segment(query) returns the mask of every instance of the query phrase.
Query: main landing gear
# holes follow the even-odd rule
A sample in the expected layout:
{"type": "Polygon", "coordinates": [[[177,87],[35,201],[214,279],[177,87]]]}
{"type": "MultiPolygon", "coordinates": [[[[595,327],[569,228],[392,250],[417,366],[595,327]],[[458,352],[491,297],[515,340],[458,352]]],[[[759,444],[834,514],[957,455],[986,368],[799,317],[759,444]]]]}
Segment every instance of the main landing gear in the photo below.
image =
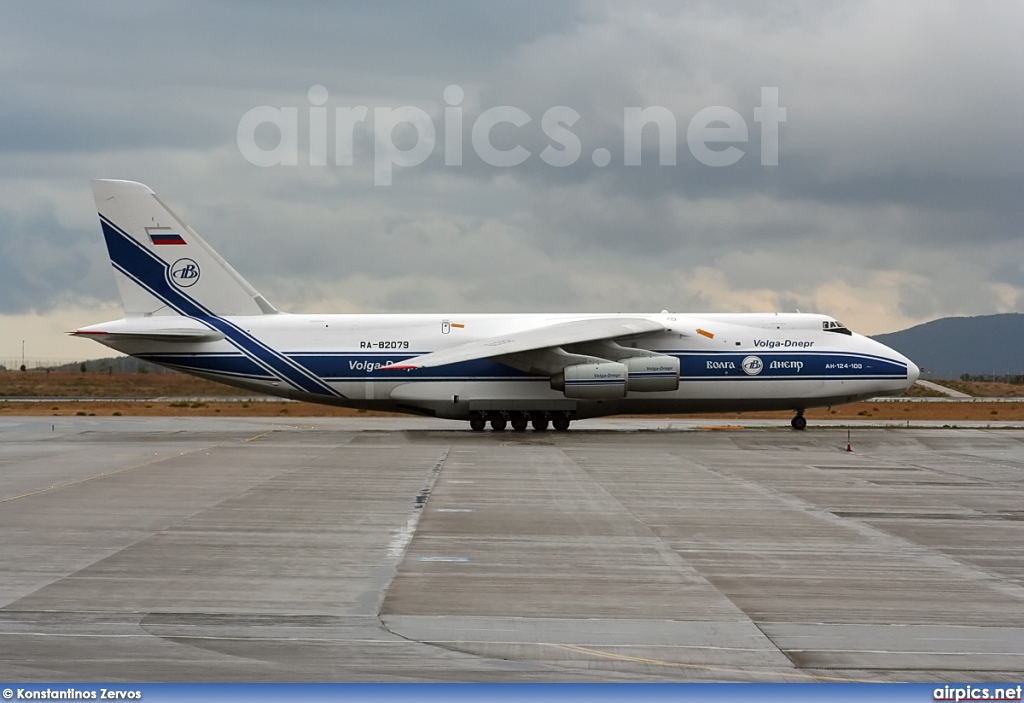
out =
{"type": "Polygon", "coordinates": [[[796,414],[791,421],[791,425],[794,430],[803,430],[807,427],[807,422],[803,414],[803,410],[798,410],[796,414]]]}
{"type": "Polygon", "coordinates": [[[536,431],[546,431],[550,424],[557,431],[568,431],[572,418],[571,414],[566,412],[535,412],[531,413],[515,412],[504,413],[500,412],[494,412],[486,413],[478,412],[471,415],[470,426],[473,431],[483,431],[489,422],[493,431],[504,431],[509,424],[515,432],[524,432],[529,425],[536,431]]]}

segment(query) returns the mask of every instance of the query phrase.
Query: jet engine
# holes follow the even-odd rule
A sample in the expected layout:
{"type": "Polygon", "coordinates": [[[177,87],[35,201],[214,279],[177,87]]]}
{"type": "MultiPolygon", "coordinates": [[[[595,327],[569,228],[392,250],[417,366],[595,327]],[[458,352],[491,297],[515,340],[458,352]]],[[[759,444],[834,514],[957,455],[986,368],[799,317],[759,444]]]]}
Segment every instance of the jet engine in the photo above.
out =
{"type": "Polygon", "coordinates": [[[571,365],[564,368],[562,372],[552,377],[551,388],[563,391],[566,397],[581,399],[615,399],[625,397],[628,373],[626,364],[612,362],[602,362],[571,365]]]}
{"type": "Polygon", "coordinates": [[[566,397],[580,399],[616,399],[625,397],[627,391],[642,392],[662,392],[678,390],[680,367],[678,358],[665,356],[628,357],[621,362],[605,361],[570,365],[552,377],[551,387],[564,393],[566,397]]]}
{"type": "Polygon", "coordinates": [[[644,356],[642,357],[632,357],[624,360],[628,375],[627,382],[627,391],[654,392],[675,391],[679,388],[680,365],[678,358],[667,356],[644,356]]]}

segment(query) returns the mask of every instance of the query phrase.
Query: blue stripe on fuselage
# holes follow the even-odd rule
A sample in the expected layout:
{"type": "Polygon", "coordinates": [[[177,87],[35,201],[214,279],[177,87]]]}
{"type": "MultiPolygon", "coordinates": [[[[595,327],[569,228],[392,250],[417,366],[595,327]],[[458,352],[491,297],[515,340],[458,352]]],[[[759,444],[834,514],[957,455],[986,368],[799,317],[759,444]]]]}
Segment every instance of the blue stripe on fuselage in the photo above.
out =
{"type": "Polygon", "coordinates": [[[392,380],[415,380],[434,377],[440,374],[446,377],[483,378],[537,378],[489,359],[482,359],[446,365],[442,367],[405,370],[379,371],[380,367],[392,364],[398,364],[427,352],[414,352],[380,355],[371,355],[359,353],[330,353],[284,352],[291,358],[321,377],[341,380],[370,376],[392,380]]]}
{"type": "MultiPolygon", "coordinates": [[[[742,360],[753,355],[740,352],[726,354],[672,353],[662,352],[680,358],[682,380],[698,381],[868,380],[906,379],[907,369],[902,363],[880,357],[849,352],[813,352],[767,353],[757,355],[762,361],[763,369],[758,375],[747,375],[742,368],[742,360]],[[774,362],[789,362],[789,366],[772,368],[774,362]],[[710,361],[716,367],[707,368],[710,361]],[[798,368],[794,362],[803,363],[798,368]]],[[[288,358],[331,382],[376,381],[386,382],[437,381],[511,381],[548,380],[544,377],[530,375],[503,365],[491,359],[483,359],[438,367],[407,370],[380,371],[380,367],[413,358],[426,352],[414,352],[398,354],[370,354],[358,352],[285,352],[288,358]]],[[[230,365],[223,359],[213,362],[199,357],[195,362],[196,370],[210,370],[215,363],[226,371],[253,373],[254,367],[243,369],[230,365]]],[[[164,359],[178,366],[189,366],[189,355],[149,355],[155,362],[164,359]]],[[[639,378],[671,377],[660,373],[634,375],[639,378]]]]}
{"type": "Polygon", "coordinates": [[[819,378],[907,378],[907,364],[873,355],[837,351],[833,352],[775,352],[754,354],[747,352],[738,352],[709,354],[689,353],[679,355],[680,363],[680,377],[685,378],[745,378],[758,379],[819,378]],[[749,357],[758,357],[762,363],[761,372],[751,375],[747,374],[742,367],[743,361],[749,357]]]}
{"type": "Polygon", "coordinates": [[[273,381],[277,378],[247,356],[240,353],[206,354],[172,353],[137,354],[141,359],[185,370],[228,375],[242,377],[256,380],[273,381]]]}

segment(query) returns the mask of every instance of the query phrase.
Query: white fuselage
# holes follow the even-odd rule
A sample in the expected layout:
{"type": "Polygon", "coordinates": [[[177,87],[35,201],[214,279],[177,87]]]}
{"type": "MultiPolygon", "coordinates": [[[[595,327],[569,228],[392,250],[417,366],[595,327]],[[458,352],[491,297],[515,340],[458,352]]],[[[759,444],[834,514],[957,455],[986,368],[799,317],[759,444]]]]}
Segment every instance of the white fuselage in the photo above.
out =
{"type": "MultiPolygon", "coordinates": [[[[625,413],[672,413],[774,409],[802,410],[904,392],[917,379],[918,369],[910,360],[884,345],[857,334],[826,329],[832,317],[795,313],[683,314],[659,313],[627,316],[659,321],[668,330],[642,336],[641,348],[679,359],[679,387],[671,392],[627,392],[624,398],[587,400],[573,399],[552,387],[551,377],[527,373],[502,363],[500,356],[431,368],[380,370],[404,360],[471,342],[573,320],[617,317],[613,315],[528,314],[435,314],[279,315],[225,316],[222,320],[241,332],[215,341],[168,341],[115,336],[94,338],[117,350],[179,370],[259,392],[327,404],[425,414],[452,419],[465,419],[478,412],[565,412],[579,418],[625,413]]],[[[628,348],[629,338],[616,340],[628,348]]]]}

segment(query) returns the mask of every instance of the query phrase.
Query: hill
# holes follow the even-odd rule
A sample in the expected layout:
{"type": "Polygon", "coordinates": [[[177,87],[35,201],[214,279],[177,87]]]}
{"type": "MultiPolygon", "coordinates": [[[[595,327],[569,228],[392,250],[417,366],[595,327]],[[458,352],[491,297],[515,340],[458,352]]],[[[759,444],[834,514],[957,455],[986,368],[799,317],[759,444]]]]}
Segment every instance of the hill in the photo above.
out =
{"type": "Polygon", "coordinates": [[[965,374],[973,376],[1020,376],[1024,371],[1024,314],[1010,313],[986,316],[942,318],[897,332],[874,336],[876,340],[904,354],[924,369],[924,378],[958,378],[965,374]]]}

